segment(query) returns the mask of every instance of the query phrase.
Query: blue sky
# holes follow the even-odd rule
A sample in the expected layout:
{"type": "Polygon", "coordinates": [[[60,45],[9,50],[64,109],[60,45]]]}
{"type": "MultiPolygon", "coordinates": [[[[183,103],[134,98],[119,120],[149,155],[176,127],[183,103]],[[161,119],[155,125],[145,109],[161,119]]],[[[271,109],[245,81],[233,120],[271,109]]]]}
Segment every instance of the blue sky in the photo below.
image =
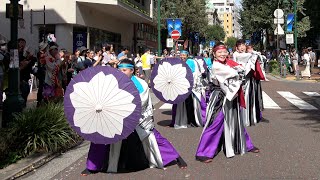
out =
{"type": "Polygon", "coordinates": [[[240,5],[240,0],[235,0],[236,4],[240,5]]]}

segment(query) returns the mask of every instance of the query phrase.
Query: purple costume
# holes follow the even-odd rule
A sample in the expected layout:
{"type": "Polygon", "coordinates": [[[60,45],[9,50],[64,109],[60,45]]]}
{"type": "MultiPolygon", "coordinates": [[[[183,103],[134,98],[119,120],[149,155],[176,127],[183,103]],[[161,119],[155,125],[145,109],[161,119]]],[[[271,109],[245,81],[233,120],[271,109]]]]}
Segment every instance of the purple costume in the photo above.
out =
{"type": "Polygon", "coordinates": [[[140,170],[152,167],[162,168],[172,162],[177,160],[180,156],[176,150],[169,141],[165,138],[154,128],[153,119],[153,109],[148,86],[144,81],[134,76],[133,75],[132,80],[139,91],[142,103],[142,107],[143,111],[140,123],[132,134],[126,139],[116,143],[108,145],[98,144],[91,143],[87,161],[87,169],[93,171],[100,171],[104,170],[108,172],[124,172],[132,170],[140,170]]]}
{"type": "Polygon", "coordinates": [[[196,154],[196,159],[200,161],[204,161],[212,158],[217,155],[223,145],[227,157],[232,157],[236,154],[243,154],[253,149],[254,147],[248,134],[245,129],[243,122],[240,115],[240,109],[238,97],[238,92],[241,87],[242,80],[241,79],[237,67],[230,67],[229,65],[214,61],[211,73],[213,80],[212,91],[207,109],[207,121],[200,139],[196,154]]]}
{"type": "Polygon", "coordinates": [[[171,126],[177,129],[183,128],[187,128],[189,126],[197,127],[201,127],[205,124],[206,116],[206,110],[207,106],[206,99],[204,82],[203,73],[206,71],[201,63],[205,63],[200,59],[193,59],[187,58],[186,62],[188,66],[191,70],[193,74],[194,84],[192,89],[192,93],[184,102],[177,104],[173,104],[172,111],[172,120],[170,126],[171,126]]]}

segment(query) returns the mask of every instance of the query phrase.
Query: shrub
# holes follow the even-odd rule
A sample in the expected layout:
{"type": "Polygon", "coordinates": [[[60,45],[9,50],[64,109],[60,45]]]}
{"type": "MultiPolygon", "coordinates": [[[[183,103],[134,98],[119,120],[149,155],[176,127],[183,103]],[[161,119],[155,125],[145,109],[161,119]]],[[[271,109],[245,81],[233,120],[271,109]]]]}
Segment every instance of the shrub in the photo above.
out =
{"type": "Polygon", "coordinates": [[[76,140],[78,137],[74,131],[70,128],[64,114],[63,103],[50,103],[43,106],[36,108],[32,109],[28,109],[21,113],[13,115],[15,119],[11,125],[11,136],[16,138],[17,144],[14,144],[21,150],[22,155],[28,155],[35,152],[54,152],[72,143],[76,143],[76,140]]]}
{"type": "Polygon", "coordinates": [[[56,152],[61,151],[73,146],[77,143],[82,140],[69,126],[64,114],[63,104],[61,103],[49,103],[37,108],[26,109],[20,113],[14,114],[14,120],[9,124],[9,128],[4,129],[0,129],[0,169],[21,159],[35,152],[56,152]]]}
{"type": "Polygon", "coordinates": [[[274,75],[279,75],[280,73],[280,68],[279,64],[276,60],[272,60],[268,63],[269,71],[270,73],[274,75]]]}

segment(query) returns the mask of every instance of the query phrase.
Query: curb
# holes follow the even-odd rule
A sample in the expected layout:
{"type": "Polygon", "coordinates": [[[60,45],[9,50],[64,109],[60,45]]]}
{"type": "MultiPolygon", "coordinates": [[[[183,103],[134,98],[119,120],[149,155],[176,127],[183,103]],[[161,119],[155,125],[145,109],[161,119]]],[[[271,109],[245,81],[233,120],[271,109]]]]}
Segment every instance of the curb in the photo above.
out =
{"type": "Polygon", "coordinates": [[[316,80],[310,80],[302,79],[296,80],[298,79],[291,79],[293,80],[289,79],[283,78],[279,76],[271,74],[267,74],[267,76],[272,77],[271,79],[274,79],[280,81],[292,82],[301,83],[318,83],[318,81],[316,80]]]}
{"type": "MultiPolygon", "coordinates": [[[[37,158],[30,163],[20,168],[16,168],[16,171],[12,170],[14,171],[12,173],[8,173],[8,175],[4,175],[4,177],[1,177],[5,180],[12,180],[20,177],[27,174],[27,173],[31,172],[40,167],[44,165],[65,152],[66,152],[80,145],[86,141],[82,140],[81,141],[66,149],[59,152],[53,153],[46,153],[42,154],[39,158],[37,158]]],[[[13,166],[12,165],[16,165],[20,162],[27,161],[25,160],[29,158],[33,159],[35,155],[32,155],[30,156],[20,160],[16,163],[13,164],[1,170],[2,171],[6,170],[4,169],[8,169],[13,166]]]]}

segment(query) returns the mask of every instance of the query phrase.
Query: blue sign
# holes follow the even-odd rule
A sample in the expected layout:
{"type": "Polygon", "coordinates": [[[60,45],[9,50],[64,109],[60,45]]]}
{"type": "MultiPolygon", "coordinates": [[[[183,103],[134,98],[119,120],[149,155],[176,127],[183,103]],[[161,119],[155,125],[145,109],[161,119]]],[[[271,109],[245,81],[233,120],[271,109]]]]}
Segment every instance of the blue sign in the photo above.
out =
{"type": "Polygon", "coordinates": [[[195,32],[194,35],[194,42],[198,43],[199,42],[199,38],[200,34],[199,32],[195,32]]]}
{"type": "Polygon", "coordinates": [[[294,14],[288,14],[287,17],[287,30],[288,32],[292,32],[294,20],[294,14]]]}
{"type": "Polygon", "coordinates": [[[245,44],[248,45],[252,44],[251,43],[251,40],[247,39],[246,41],[245,39],[245,44]]]}
{"type": "Polygon", "coordinates": [[[170,37],[173,30],[178,30],[180,34],[181,37],[182,35],[182,23],[181,19],[167,19],[167,24],[168,34],[170,37]]]}
{"type": "Polygon", "coordinates": [[[87,45],[87,33],[85,32],[74,32],[73,35],[73,51],[74,51],[78,48],[84,46],[86,47],[87,45]]]}
{"type": "Polygon", "coordinates": [[[214,47],[215,45],[215,41],[210,41],[210,48],[214,47]]]}

